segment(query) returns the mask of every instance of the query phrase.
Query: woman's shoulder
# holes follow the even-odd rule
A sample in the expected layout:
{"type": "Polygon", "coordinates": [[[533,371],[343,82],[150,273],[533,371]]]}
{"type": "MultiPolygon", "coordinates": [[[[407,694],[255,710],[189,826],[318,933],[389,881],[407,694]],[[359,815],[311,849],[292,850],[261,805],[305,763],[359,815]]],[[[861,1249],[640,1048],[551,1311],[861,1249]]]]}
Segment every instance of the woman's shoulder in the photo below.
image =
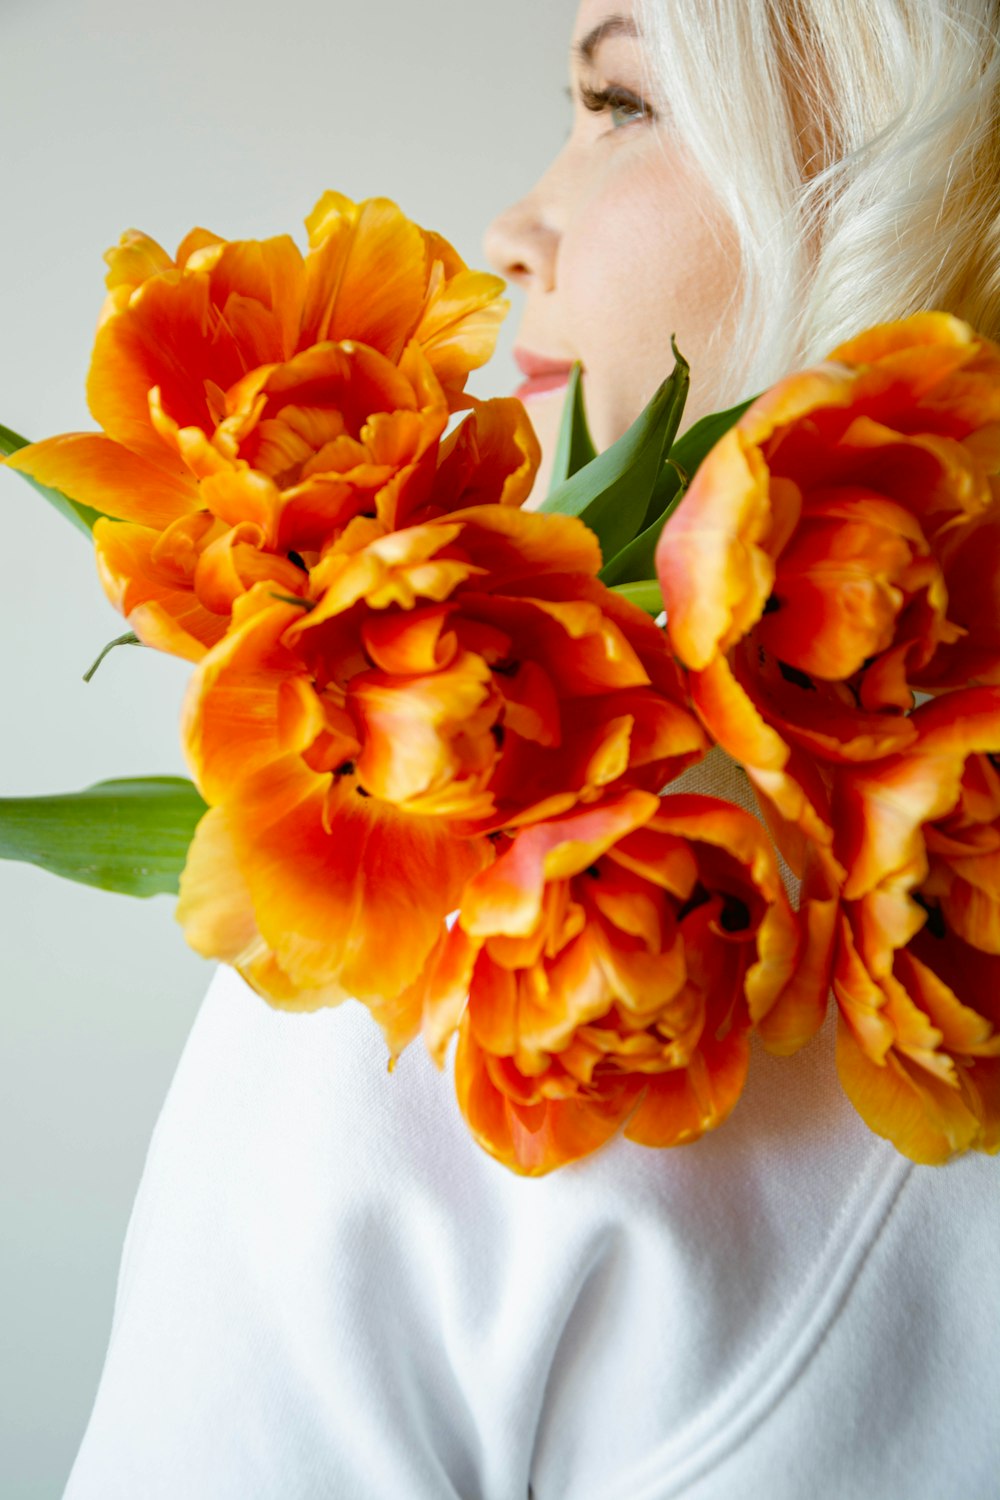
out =
{"type": "MultiPolygon", "coordinates": [[[[470,1138],[449,1079],[416,1043],[389,1074],[382,1033],[356,1001],[309,1016],[275,1012],[227,968],[215,974],[158,1123],[126,1243],[112,1341],[96,1407],[66,1500],[124,1495],[108,1477],[118,1470],[142,1477],[139,1492],[156,1500],[181,1461],[212,1496],[474,1496],[500,1500],[532,1490],[538,1500],[658,1500],[667,1494],[801,1496],[790,1478],[812,1453],[843,1442],[838,1412],[859,1425],[846,1463],[904,1463],[890,1420],[922,1451],[937,1423],[944,1444],[965,1433],[967,1473],[975,1474],[996,1434],[996,1373],[986,1353],[1000,1335],[1000,1284],[995,1266],[996,1162],[966,1159],[944,1169],[914,1168],[861,1124],[836,1085],[830,1025],[796,1058],[777,1060],[755,1050],[747,1090],[726,1126],[692,1145],[656,1152],[619,1138],[587,1159],[539,1179],[517,1178],[470,1138]],[[918,1393],[919,1414],[901,1418],[905,1390],[918,1393]]],[[[938,1487],[836,1488],[823,1471],[808,1486],[814,1495],[940,1496],[942,1467],[930,1465],[938,1487]]]]}

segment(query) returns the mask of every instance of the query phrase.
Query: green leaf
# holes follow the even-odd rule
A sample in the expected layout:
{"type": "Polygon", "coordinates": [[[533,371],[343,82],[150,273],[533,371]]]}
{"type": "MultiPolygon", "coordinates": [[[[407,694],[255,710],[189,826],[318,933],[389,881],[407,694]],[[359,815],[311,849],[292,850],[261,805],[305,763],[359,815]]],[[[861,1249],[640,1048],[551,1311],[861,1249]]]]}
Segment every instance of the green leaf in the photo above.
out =
{"type": "Polygon", "coordinates": [[[605,564],[598,576],[606,584],[612,587],[637,580],[647,580],[656,572],[655,555],[659,537],[666,520],[666,513],[658,517],[627,545],[605,564]]]}
{"type": "Polygon", "coordinates": [[[655,618],[663,611],[663,603],[658,581],[654,579],[643,579],[613,586],[611,591],[637,605],[655,618]]]}
{"type": "Polygon", "coordinates": [[[630,542],[642,525],[656,479],[680,421],[689,384],[689,367],[673,344],[676,363],[672,374],[664,381],[639,417],[619,440],[562,483],[538,506],[542,512],[576,515],[596,533],[605,559],[613,556],[630,542]]]}
{"type": "Polygon", "coordinates": [[[695,474],[696,470],[712,448],[739,419],[757,397],[752,397],[722,412],[709,414],[692,425],[688,430],[670,449],[665,463],[658,476],[644,521],[644,528],[661,516],[695,474]]]}
{"type": "Polygon", "coordinates": [[[597,456],[590,434],[585,413],[581,375],[582,366],[578,362],[573,365],[562,412],[560,428],[549,486],[549,494],[597,456]]]}
{"type": "MultiPolygon", "coordinates": [[[[61,492],[39,483],[30,476],[12,468],[11,473],[16,473],[28,483],[86,536],[88,540],[92,540],[92,530],[95,523],[101,517],[102,513],[71,499],[61,492]]],[[[0,424],[0,457],[7,457],[22,448],[29,446],[29,440],[0,424]]]]}
{"type": "Polygon", "coordinates": [[[108,642],[83,677],[84,682],[89,682],[109,652],[117,646],[126,645],[145,645],[134,632],[128,632],[108,642]]]}
{"type": "Polygon", "coordinates": [[[606,561],[599,576],[606,584],[615,585],[631,580],[646,580],[655,572],[655,552],[663,526],[682,499],[690,480],[708,453],[747,409],[755,398],[751,398],[723,412],[711,414],[697,422],[672,446],[655,485],[645,519],[644,528],[622,549],[606,561]]]}
{"type": "Polygon", "coordinates": [[[197,823],[207,808],[192,782],[182,777],[154,776],[104,781],[79,792],[36,797],[0,799],[0,858],[29,863],[75,882],[138,897],[177,892],[178,882],[197,823]]]}

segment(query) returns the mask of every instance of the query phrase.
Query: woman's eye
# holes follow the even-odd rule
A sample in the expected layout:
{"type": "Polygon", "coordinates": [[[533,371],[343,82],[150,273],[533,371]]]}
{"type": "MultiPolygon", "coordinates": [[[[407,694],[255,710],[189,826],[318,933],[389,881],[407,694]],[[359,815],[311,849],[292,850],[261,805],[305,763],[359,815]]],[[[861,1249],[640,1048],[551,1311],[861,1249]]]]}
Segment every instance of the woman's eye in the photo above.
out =
{"type": "Polygon", "coordinates": [[[596,89],[586,84],[580,84],[580,98],[584,108],[592,113],[608,113],[615,130],[640,120],[652,118],[652,111],[643,99],[618,86],[596,89]]]}

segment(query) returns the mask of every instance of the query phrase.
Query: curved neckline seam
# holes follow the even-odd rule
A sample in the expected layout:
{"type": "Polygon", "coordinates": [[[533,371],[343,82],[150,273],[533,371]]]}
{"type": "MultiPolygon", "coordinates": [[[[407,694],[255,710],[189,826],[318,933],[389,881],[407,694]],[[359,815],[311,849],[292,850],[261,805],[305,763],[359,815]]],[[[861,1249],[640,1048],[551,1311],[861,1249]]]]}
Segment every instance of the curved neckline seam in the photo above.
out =
{"type": "Polygon", "coordinates": [[[841,1211],[826,1243],[771,1336],[733,1376],[721,1393],[604,1495],[602,1500],[673,1500],[721,1464],[753,1434],[789,1394],[822,1345],[846,1305],[872,1250],[876,1246],[912,1173],[914,1163],[895,1154],[879,1173],[878,1158],[861,1174],[841,1211]],[[865,1194],[874,1175],[878,1180],[860,1220],[856,1222],[851,1210],[865,1194]]]}

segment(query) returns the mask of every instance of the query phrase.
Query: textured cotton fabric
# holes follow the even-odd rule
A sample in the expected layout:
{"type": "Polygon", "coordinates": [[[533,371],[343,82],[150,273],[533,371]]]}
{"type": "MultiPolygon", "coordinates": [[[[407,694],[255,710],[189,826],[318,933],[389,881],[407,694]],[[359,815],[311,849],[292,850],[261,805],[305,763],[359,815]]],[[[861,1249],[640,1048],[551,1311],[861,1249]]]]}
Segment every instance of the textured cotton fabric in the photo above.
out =
{"type": "Polygon", "coordinates": [[[157,1125],[126,1238],[107,1360],[89,1425],[64,1500],[528,1500],[899,1500],[996,1500],[1000,1495],[1000,1161],[973,1154],[940,1169],[914,1167],[860,1122],[836,1082],[833,1020],[796,1058],[775,1060],[754,1044],[748,1087],[729,1122],[697,1143],[655,1151],[618,1138],[588,1159],[538,1179],[517,1178],[472,1141],[455,1102],[449,1067],[438,1073],[420,1042],[407,1049],[390,1076],[382,1034],[358,1002],[304,1017],[274,1011],[229,970],[219,969],[211,983],[157,1125]]]}

